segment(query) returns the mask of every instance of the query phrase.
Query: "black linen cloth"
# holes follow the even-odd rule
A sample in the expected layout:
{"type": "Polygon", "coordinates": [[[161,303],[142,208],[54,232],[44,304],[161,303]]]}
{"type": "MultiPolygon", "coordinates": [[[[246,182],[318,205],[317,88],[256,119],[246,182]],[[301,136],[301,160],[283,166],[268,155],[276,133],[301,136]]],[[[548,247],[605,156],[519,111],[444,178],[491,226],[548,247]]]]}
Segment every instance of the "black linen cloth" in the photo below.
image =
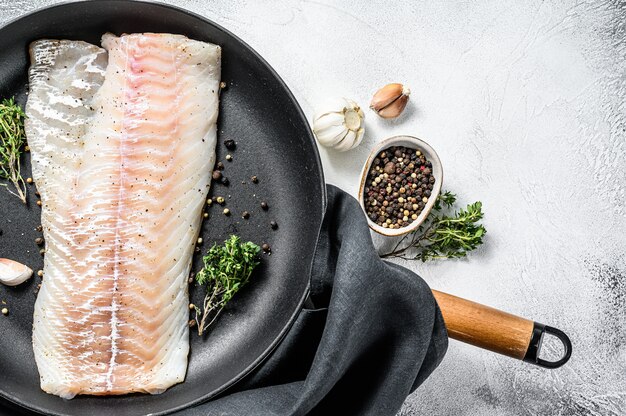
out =
{"type": "Polygon", "coordinates": [[[222,397],[196,407],[179,412],[178,416],[302,415],[395,415],[408,395],[426,379],[442,360],[447,349],[448,338],[441,314],[429,287],[419,276],[404,268],[381,260],[375,251],[365,216],[356,200],[338,188],[328,185],[328,204],[312,269],[310,302],[302,311],[294,325],[279,346],[264,363],[222,397]]]}

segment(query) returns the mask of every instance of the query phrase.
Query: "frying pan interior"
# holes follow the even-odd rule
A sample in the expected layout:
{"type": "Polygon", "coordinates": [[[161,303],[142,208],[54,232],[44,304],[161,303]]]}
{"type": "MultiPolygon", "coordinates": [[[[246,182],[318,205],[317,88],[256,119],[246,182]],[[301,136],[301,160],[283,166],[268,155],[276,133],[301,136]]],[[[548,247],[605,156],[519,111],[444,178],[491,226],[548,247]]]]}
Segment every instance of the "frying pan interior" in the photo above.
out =
{"type": "MultiPolygon", "coordinates": [[[[218,159],[226,164],[224,173],[230,180],[230,186],[214,185],[211,194],[224,197],[233,215],[226,217],[215,208],[208,208],[210,218],[205,222],[202,232],[205,248],[234,234],[260,244],[266,242],[272,246],[272,256],[265,255],[250,284],[237,296],[203,340],[193,332],[187,380],[160,395],[131,395],[116,397],[98,397],[82,396],[66,401],[41,391],[31,345],[32,314],[38,277],[16,288],[0,288],[0,299],[7,302],[11,315],[0,320],[0,397],[13,403],[45,414],[82,415],[111,415],[166,414],[210,398],[232,385],[258,364],[277,344],[293,322],[308,291],[310,268],[325,204],[324,182],[317,150],[307,122],[294,98],[284,83],[262,58],[240,40],[215,24],[183,10],[160,4],[107,0],[57,5],[20,18],[0,30],[0,97],[16,96],[20,104],[25,105],[27,87],[28,43],[39,38],[79,39],[98,44],[102,33],[163,32],[184,34],[188,37],[221,45],[223,49],[223,80],[228,84],[222,95],[218,128],[218,159]],[[231,162],[225,162],[226,150],[223,145],[224,139],[233,139],[238,143],[231,162]],[[240,219],[244,209],[252,213],[249,220],[240,219]],[[270,223],[273,219],[279,223],[278,231],[271,230],[270,223]],[[260,210],[262,200],[270,205],[269,211],[260,210]],[[249,178],[254,175],[260,180],[254,185],[249,178]]],[[[43,268],[43,260],[34,241],[40,219],[40,211],[31,185],[28,208],[0,187],[0,256],[23,262],[35,270],[43,268]]],[[[192,302],[199,303],[203,293],[191,287],[192,302]]],[[[30,160],[26,153],[23,176],[30,177],[30,160]]],[[[201,258],[196,254],[194,269],[199,270],[201,258]]]]}

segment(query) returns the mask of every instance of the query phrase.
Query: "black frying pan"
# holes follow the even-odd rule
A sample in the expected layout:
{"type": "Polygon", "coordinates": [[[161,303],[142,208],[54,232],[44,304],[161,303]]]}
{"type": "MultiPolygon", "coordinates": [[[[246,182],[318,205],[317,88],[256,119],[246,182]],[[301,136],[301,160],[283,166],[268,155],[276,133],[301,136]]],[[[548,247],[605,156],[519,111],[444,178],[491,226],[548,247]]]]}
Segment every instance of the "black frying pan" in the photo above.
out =
{"type": "MultiPolygon", "coordinates": [[[[0,287],[0,300],[5,300],[10,310],[9,317],[0,316],[0,396],[9,402],[41,413],[71,415],[114,415],[165,414],[211,398],[236,382],[262,361],[279,342],[294,320],[308,292],[310,266],[325,205],[325,189],[319,156],[305,117],[286,85],[260,56],[234,35],[204,18],[174,7],[150,3],[107,0],[57,5],[20,18],[0,30],[0,97],[16,96],[20,104],[25,105],[27,87],[28,43],[39,38],[79,39],[98,44],[102,34],[108,31],[118,34],[145,31],[179,33],[195,39],[216,43],[223,47],[223,79],[228,85],[222,96],[219,121],[218,156],[226,165],[225,174],[230,180],[230,186],[214,185],[212,194],[225,196],[233,215],[225,218],[216,208],[209,209],[210,217],[203,227],[202,236],[208,244],[223,240],[233,232],[258,243],[269,242],[273,255],[265,256],[250,285],[237,296],[203,340],[192,332],[188,375],[185,382],[171,388],[161,395],[131,395],[115,397],[79,396],[69,402],[41,391],[31,344],[32,313],[38,276],[16,288],[0,287]],[[222,144],[224,139],[233,139],[238,143],[233,162],[224,161],[226,150],[222,144]],[[269,212],[262,211],[259,204],[263,199],[270,204],[269,212]],[[252,215],[248,221],[241,219],[240,213],[247,209],[252,215]],[[272,219],[278,221],[279,229],[273,232],[269,224],[272,219]],[[255,185],[249,180],[253,174],[261,181],[255,185]]],[[[4,189],[0,187],[0,256],[20,261],[35,270],[42,268],[44,262],[34,241],[39,235],[35,229],[41,219],[33,185],[29,187],[29,207],[25,207],[4,189]]],[[[30,176],[30,161],[27,154],[23,165],[25,178],[30,176]]],[[[192,288],[192,299],[198,304],[202,294],[192,288]]],[[[200,257],[194,259],[195,270],[199,269],[200,257]]]]}

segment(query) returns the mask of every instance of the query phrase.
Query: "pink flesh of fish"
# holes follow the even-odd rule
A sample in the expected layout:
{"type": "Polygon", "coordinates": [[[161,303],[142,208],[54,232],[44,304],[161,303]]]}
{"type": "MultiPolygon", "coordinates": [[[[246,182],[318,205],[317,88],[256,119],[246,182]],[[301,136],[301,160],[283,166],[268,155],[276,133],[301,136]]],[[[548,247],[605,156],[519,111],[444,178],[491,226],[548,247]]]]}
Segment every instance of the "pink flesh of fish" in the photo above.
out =
{"type": "Polygon", "coordinates": [[[42,220],[46,242],[45,277],[35,305],[33,344],[43,390],[69,399],[78,394],[109,395],[136,392],[159,393],[185,379],[189,346],[187,280],[215,159],[216,130],[221,50],[218,46],[169,34],[136,34],[119,37],[104,35],[103,46],[108,52],[108,67],[101,87],[88,71],[74,73],[79,85],[91,82],[95,95],[81,90],[75,107],[54,108],[59,118],[50,117],[50,79],[59,79],[63,57],[71,48],[56,50],[58,62],[37,58],[36,48],[55,47],[48,44],[34,45],[27,134],[33,157],[33,171],[43,201],[42,220]],[[70,114],[84,113],[83,131],[72,124],[70,114]],[[48,75],[34,83],[34,67],[48,75]],[[58,143],[58,132],[68,132],[64,143],[58,143]]]}

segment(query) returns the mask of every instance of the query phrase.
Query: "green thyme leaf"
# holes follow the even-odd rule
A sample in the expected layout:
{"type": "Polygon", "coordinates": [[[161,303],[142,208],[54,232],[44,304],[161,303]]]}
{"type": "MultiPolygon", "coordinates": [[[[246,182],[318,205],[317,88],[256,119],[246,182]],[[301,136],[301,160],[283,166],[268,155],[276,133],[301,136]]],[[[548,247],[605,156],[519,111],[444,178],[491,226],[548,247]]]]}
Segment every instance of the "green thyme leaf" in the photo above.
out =
{"type": "MultiPolygon", "coordinates": [[[[13,98],[9,99],[4,99],[0,105],[0,178],[11,181],[15,188],[15,192],[10,190],[9,192],[19,197],[22,202],[26,204],[26,186],[20,171],[20,160],[22,148],[25,142],[24,121],[26,115],[20,106],[15,103],[13,98]]],[[[0,185],[8,188],[7,184],[0,184],[0,185]]]]}
{"type": "Polygon", "coordinates": [[[235,294],[248,283],[253,271],[259,264],[258,255],[261,250],[259,246],[251,242],[242,243],[239,237],[233,235],[221,245],[214,244],[203,258],[204,267],[196,275],[196,281],[201,285],[206,286],[206,294],[202,309],[196,306],[196,320],[199,336],[212,324],[235,294]]]}
{"type": "Polygon", "coordinates": [[[425,221],[416,231],[401,238],[392,251],[381,255],[382,258],[396,257],[405,259],[425,261],[435,259],[464,257],[483,243],[483,238],[487,230],[479,222],[483,217],[482,202],[476,202],[450,215],[441,214],[444,210],[452,208],[456,201],[456,196],[450,192],[443,192],[437,199],[432,211],[425,221]]]}

